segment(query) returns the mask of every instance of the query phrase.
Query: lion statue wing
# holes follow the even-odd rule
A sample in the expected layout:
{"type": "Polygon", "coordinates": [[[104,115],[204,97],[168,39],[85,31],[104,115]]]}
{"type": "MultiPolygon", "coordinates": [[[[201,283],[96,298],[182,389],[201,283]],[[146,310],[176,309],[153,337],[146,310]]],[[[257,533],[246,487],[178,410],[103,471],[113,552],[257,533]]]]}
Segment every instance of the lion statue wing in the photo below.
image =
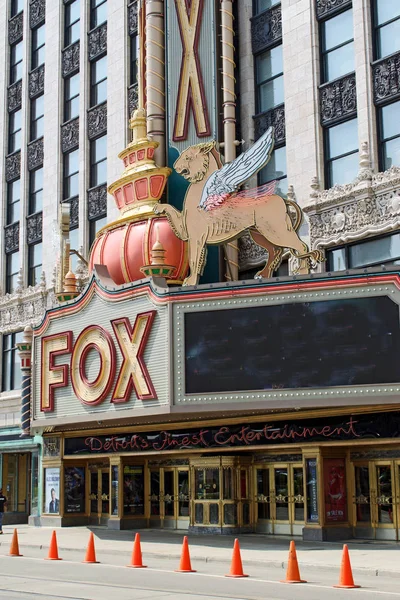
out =
{"type": "Polygon", "coordinates": [[[209,177],[205,184],[199,204],[199,209],[208,210],[208,206],[215,206],[217,197],[220,204],[234,192],[246,181],[254,175],[265,166],[269,159],[274,145],[274,130],[271,126],[254,144],[251,148],[244,152],[232,162],[225,165],[209,177]]]}

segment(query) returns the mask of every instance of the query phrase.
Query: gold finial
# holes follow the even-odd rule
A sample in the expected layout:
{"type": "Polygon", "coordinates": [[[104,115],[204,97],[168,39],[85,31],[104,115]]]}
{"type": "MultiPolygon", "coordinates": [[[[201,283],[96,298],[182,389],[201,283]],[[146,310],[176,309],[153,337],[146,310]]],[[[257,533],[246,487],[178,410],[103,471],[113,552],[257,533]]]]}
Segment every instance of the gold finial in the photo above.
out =
{"type": "Polygon", "coordinates": [[[155,277],[159,278],[170,279],[175,268],[174,266],[168,265],[165,264],[165,257],[166,251],[163,246],[159,239],[159,233],[157,225],[156,227],[156,240],[154,244],[150,253],[151,257],[150,261],[150,265],[145,265],[140,269],[143,274],[148,277],[155,277]]]}
{"type": "Polygon", "coordinates": [[[131,117],[129,121],[129,127],[132,132],[132,137],[131,142],[134,143],[142,141],[147,141],[147,133],[146,116],[146,112],[144,108],[138,108],[133,112],[131,117]]]}
{"type": "Polygon", "coordinates": [[[64,293],[70,294],[74,294],[78,293],[78,288],[77,279],[75,275],[72,271],[68,271],[65,277],[63,289],[64,289],[64,293]]]}

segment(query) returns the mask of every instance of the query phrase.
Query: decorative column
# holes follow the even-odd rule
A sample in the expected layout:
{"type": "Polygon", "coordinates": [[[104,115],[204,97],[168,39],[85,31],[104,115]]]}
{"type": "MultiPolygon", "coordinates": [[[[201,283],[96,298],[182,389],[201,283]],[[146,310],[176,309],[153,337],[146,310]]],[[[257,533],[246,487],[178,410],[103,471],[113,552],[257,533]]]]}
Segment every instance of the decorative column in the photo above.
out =
{"type": "Polygon", "coordinates": [[[21,389],[21,426],[22,432],[20,437],[22,438],[30,436],[30,410],[31,388],[31,356],[33,332],[31,327],[28,325],[24,330],[23,340],[16,344],[21,363],[22,380],[21,389]]]}
{"type": "MultiPolygon", "coordinates": [[[[232,162],[236,157],[236,118],[235,111],[236,105],[235,82],[234,41],[232,0],[221,0],[221,21],[222,67],[223,116],[224,136],[224,153],[225,163],[232,162]]],[[[225,258],[227,263],[225,276],[227,280],[238,280],[238,242],[235,240],[225,245],[225,258]]]]}
{"type": "Polygon", "coordinates": [[[165,166],[166,155],[165,152],[165,73],[164,0],[146,0],[145,10],[146,12],[145,47],[146,75],[145,80],[147,105],[147,132],[151,139],[158,142],[159,146],[156,152],[156,161],[159,166],[165,166]]]}

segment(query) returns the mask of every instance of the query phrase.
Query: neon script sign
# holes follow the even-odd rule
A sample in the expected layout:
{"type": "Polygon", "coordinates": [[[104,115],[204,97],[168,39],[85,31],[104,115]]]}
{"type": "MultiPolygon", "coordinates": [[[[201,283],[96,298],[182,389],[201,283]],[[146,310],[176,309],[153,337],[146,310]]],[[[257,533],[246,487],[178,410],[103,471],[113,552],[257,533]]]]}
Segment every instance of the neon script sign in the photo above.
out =
{"type": "Polygon", "coordinates": [[[68,386],[70,380],[76,397],[85,405],[98,405],[109,395],[113,387],[111,402],[123,403],[128,401],[133,390],[138,398],[144,400],[157,398],[156,393],[145,363],[143,356],[154,319],[156,311],[150,311],[137,315],[133,327],[127,317],[110,321],[118,347],[109,332],[99,325],[90,325],[81,332],[73,344],[73,331],[68,331],[43,337],[41,341],[41,412],[54,412],[55,390],[68,386]],[[100,367],[96,378],[89,380],[86,368],[89,353],[97,353],[100,363],[100,367]],[[117,376],[117,354],[118,348],[123,359],[117,376]],[[71,354],[70,363],[58,361],[57,357],[71,354]]]}

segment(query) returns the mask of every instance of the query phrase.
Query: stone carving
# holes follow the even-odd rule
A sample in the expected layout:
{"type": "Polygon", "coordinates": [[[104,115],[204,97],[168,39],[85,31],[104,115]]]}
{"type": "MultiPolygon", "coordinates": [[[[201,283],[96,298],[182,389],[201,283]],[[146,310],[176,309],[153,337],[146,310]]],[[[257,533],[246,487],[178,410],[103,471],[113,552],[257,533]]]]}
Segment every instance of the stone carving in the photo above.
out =
{"type": "Polygon", "coordinates": [[[356,87],[356,80],[354,73],[320,86],[320,99],[321,125],[327,125],[341,119],[346,116],[356,115],[357,110],[356,87]]]}
{"type": "Polygon", "coordinates": [[[93,139],[107,132],[107,101],[89,110],[88,111],[88,135],[89,139],[93,139]]]}
{"type": "Polygon", "coordinates": [[[5,171],[6,173],[6,181],[9,182],[20,177],[21,165],[21,153],[22,152],[18,151],[6,157],[5,171]]]}
{"type": "Polygon", "coordinates": [[[80,44],[79,40],[73,44],[72,44],[62,51],[62,76],[65,77],[69,76],[79,71],[80,49],[80,44]]]}
{"type": "Polygon", "coordinates": [[[23,11],[22,11],[8,21],[8,40],[10,45],[14,44],[18,42],[22,39],[23,35],[23,11]]]}
{"type": "Polygon", "coordinates": [[[128,105],[129,117],[131,117],[133,112],[137,109],[138,105],[138,84],[136,83],[131,85],[128,89],[128,105]]]}
{"type": "Polygon", "coordinates": [[[372,67],[373,69],[373,81],[374,101],[378,104],[389,99],[393,99],[400,96],[400,52],[399,52],[388,57],[375,62],[372,67]]]}
{"type": "Polygon", "coordinates": [[[18,80],[18,81],[11,85],[8,89],[8,112],[12,112],[21,108],[22,102],[22,80],[18,80]]]}
{"type": "Polygon", "coordinates": [[[69,152],[69,151],[78,147],[79,145],[79,117],[74,119],[67,122],[61,126],[61,148],[63,153],[69,152]]]}
{"type": "Polygon", "coordinates": [[[45,22],[45,9],[46,7],[45,0],[35,0],[30,3],[29,11],[30,21],[30,28],[32,29],[45,22]]]}
{"type": "Polygon", "coordinates": [[[106,183],[88,190],[88,216],[89,220],[97,219],[97,218],[105,216],[107,213],[107,194],[106,183]]]}
{"type": "Polygon", "coordinates": [[[16,222],[10,225],[9,225],[4,228],[5,240],[5,253],[11,253],[19,249],[19,222],[16,222]]]}
{"type": "Polygon", "coordinates": [[[107,22],[106,22],[89,32],[88,43],[88,52],[89,60],[93,60],[103,54],[107,51],[107,22]]]}
{"type": "Polygon", "coordinates": [[[44,92],[45,65],[43,64],[36,69],[29,73],[29,97],[32,98],[38,96],[44,92]]]}
{"type": "Polygon", "coordinates": [[[0,295],[0,325],[2,333],[9,333],[23,329],[27,325],[37,325],[42,321],[45,310],[56,305],[56,300],[52,292],[44,290],[42,284],[32,287],[22,288],[12,294],[0,295]]]}
{"type": "Polygon", "coordinates": [[[44,155],[44,138],[42,137],[29,144],[27,148],[28,152],[28,157],[27,161],[28,165],[28,170],[33,170],[43,165],[44,155]]]}
{"type": "Polygon", "coordinates": [[[42,211],[34,214],[27,217],[27,243],[32,244],[38,242],[42,240],[42,211]]]}
{"type": "Polygon", "coordinates": [[[267,256],[267,252],[253,241],[248,233],[247,233],[238,240],[239,252],[239,270],[243,271],[258,267],[265,262],[267,256]]]}
{"type": "Polygon", "coordinates": [[[254,116],[255,126],[255,139],[258,139],[270,126],[274,126],[274,140],[275,146],[279,144],[285,144],[285,108],[283,104],[267,112],[254,116]]]}
{"type": "Polygon", "coordinates": [[[352,0],[316,0],[316,7],[317,15],[318,19],[325,17],[333,13],[346,7],[346,6],[351,7],[352,3],[352,0]]]}
{"type": "Polygon", "coordinates": [[[135,1],[128,5],[128,19],[129,35],[134,35],[138,33],[138,4],[137,0],[135,0],[135,1]]]}
{"type": "Polygon", "coordinates": [[[78,226],[79,224],[79,197],[75,197],[70,199],[66,202],[69,202],[70,206],[70,228],[74,228],[78,226]]]}
{"type": "Polygon", "coordinates": [[[267,48],[271,45],[282,39],[282,28],[281,5],[279,4],[251,19],[252,50],[254,54],[259,52],[267,48]]]}

